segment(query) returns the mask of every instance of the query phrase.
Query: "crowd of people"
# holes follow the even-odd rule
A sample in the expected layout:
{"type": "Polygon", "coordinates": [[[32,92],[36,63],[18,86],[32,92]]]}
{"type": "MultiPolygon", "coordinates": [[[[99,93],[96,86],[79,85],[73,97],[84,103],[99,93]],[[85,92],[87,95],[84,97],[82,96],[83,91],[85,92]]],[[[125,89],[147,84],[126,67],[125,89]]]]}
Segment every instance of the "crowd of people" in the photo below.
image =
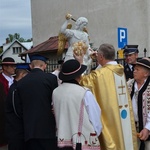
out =
{"type": "Polygon", "coordinates": [[[75,30],[67,29],[67,25],[72,16],[68,15],[60,31],[70,39],[69,46],[65,60],[61,64],[61,69],[50,73],[45,72],[47,65],[46,61],[49,59],[44,56],[36,54],[30,56],[31,64],[19,67],[11,57],[7,57],[3,59],[1,64],[2,68],[0,75],[0,148],[7,146],[9,150],[74,150],[72,149],[81,150],[87,149],[104,150],[150,150],[150,58],[145,58],[138,60],[138,45],[128,45],[124,48],[124,52],[126,64],[123,66],[115,61],[115,49],[113,45],[105,43],[100,45],[98,50],[89,52],[89,47],[86,54],[79,43],[80,54],[74,53],[72,44],[75,42],[83,42],[89,46],[88,34],[83,31],[88,22],[86,18],[80,17],[76,22],[75,30]],[[88,67],[85,63],[85,56],[88,52],[88,57],[97,58],[98,68],[85,73],[88,67]]]}
{"type": "MultiPolygon", "coordinates": [[[[2,66],[3,71],[0,75],[0,82],[1,94],[0,99],[1,105],[0,114],[1,118],[0,135],[0,141],[1,147],[8,144],[8,150],[34,150],[63,149],[61,150],[80,148],[90,148],[110,150],[124,150],[133,149],[148,150],[150,146],[149,140],[150,122],[150,100],[149,96],[150,88],[150,58],[143,58],[135,62],[134,65],[133,78],[126,80],[126,76],[123,65],[118,64],[115,60],[115,50],[112,44],[101,44],[97,52],[94,52],[101,67],[92,71],[87,75],[83,74],[87,67],[87,66],[83,64],[83,55],[76,55],[74,52],[74,59],[71,59],[64,62],[58,76],[51,73],[45,73],[47,57],[39,55],[32,55],[31,58],[30,71],[26,68],[18,68],[14,60],[9,57],[3,59],[2,66]],[[57,77],[61,80],[61,84],[58,85],[57,77]]],[[[126,54],[132,50],[132,54],[137,53],[137,48],[130,48],[124,52],[126,54]]]]}

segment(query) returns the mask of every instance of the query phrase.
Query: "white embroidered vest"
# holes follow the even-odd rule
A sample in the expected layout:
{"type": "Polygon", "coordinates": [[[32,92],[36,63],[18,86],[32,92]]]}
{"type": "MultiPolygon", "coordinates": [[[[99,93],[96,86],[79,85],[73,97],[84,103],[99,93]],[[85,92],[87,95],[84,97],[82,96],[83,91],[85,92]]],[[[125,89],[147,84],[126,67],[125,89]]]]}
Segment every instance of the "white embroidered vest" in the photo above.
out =
{"type": "Polygon", "coordinates": [[[54,90],[53,95],[54,108],[56,119],[57,132],[58,140],[58,145],[59,147],[68,146],[72,146],[74,147],[76,142],[79,140],[81,140],[79,142],[82,142],[82,145],[95,145],[95,146],[99,145],[99,140],[98,140],[93,127],[90,121],[89,120],[87,112],[84,106],[83,110],[84,108],[83,121],[82,132],[83,136],[80,136],[83,138],[79,139],[77,138],[78,127],[80,110],[81,102],[82,101],[84,96],[87,89],[83,87],[76,84],[68,83],[64,83],[54,90]],[[73,138],[72,142],[71,143],[71,138],[73,138]],[[72,144],[73,141],[73,145],[72,144]]]}

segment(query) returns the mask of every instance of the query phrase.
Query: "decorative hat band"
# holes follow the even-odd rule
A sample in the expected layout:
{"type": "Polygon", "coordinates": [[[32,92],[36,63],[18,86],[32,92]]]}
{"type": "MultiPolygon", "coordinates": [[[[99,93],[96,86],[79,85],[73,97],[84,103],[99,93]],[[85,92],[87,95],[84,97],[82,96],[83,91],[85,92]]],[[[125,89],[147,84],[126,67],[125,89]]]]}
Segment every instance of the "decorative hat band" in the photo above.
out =
{"type": "Polygon", "coordinates": [[[13,65],[14,64],[15,65],[17,63],[13,62],[2,62],[2,64],[8,64],[13,65]]]}
{"type": "Polygon", "coordinates": [[[144,66],[148,68],[150,68],[150,66],[147,65],[139,62],[137,63],[136,64],[144,66]]]}
{"type": "Polygon", "coordinates": [[[81,66],[80,64],[80,66],[77,70],[67,73],[62,72],[62,74],[66,75],[70,75],[74,73],[75,73],[80,70],[81,66]]]}

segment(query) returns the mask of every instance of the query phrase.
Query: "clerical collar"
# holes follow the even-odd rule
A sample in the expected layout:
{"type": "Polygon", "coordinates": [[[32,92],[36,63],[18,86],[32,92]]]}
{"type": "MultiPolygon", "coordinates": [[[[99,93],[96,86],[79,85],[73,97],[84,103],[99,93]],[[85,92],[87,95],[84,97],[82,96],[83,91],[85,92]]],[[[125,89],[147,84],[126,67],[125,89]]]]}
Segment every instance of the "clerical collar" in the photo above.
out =
{"type": "Polygon", "coordinates": [[[117,65],[117,62],[115,61],[111,61],[106,63],[107,64],[117,65]]]}

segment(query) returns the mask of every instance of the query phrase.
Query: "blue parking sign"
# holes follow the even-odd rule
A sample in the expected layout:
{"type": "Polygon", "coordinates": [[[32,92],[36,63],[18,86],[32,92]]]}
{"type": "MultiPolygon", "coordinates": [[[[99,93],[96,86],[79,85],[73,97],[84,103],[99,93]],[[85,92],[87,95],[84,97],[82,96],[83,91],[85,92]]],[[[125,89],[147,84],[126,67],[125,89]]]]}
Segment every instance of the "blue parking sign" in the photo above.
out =
{"type": "Polygon", "coordinates": [[[123,48],[126,44],[127,46],[127,28],[118,28],[118,48],[123,48]]]}

